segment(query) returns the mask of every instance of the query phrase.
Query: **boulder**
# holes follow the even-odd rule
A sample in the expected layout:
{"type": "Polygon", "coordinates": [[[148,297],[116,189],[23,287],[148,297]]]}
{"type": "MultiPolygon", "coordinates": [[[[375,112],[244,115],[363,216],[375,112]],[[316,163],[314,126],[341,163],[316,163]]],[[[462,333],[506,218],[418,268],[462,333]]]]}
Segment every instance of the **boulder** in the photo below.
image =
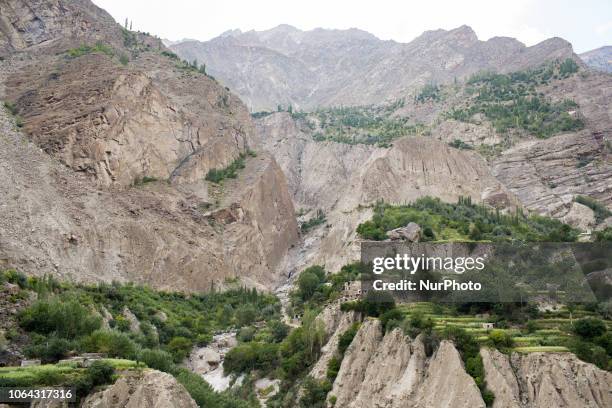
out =
{"type": "Polygon", "coordinates": [[[596,222],[594,213],[592,209],[582,204],[575,202],[573,202],[568,213],[564,216],[562,220],[566,223],[574,227],[584,231],[587,231],[592,229],[596,222]]]}
{"type": "Polygon", "coordinates": [[[116,407],[135,408],[163,407],[168,408],[197,408],[197,405],[184,387],[169,374],[153,370],[147,370],[134,375],[127,375],[120,378],[112,385],[102,391],[89,395],[82,404],[82,408],[112,408],[116,407]]]}
{"type": "Polygon", "coordinates": [[[411,242],[419,242],[421,235],[422,231],[420,226],[413,222],[411,222],[404,227],[397,228],[387,232],[387,237],[392,240],[403,240],[411,242]]]}

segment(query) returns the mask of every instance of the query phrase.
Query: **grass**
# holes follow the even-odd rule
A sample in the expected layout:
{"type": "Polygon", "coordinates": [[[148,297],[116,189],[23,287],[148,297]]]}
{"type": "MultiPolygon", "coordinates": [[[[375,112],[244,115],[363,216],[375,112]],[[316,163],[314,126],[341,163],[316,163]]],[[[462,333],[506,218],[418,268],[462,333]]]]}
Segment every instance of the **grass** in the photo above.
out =
{"type": "Polygon", "coordinates": [[[528,346],[526,347],[517,347],[513,348],[513,351],[521,353],[547,352],[569,352],[568,348],[561,346],[528,346]]]}
{"type": "Polygon", "coordinates": [[[67,51],[67,55],[71,58],[77,58],[86,55],[94,53],[101,53],[112,57],[116,54],[113,49],[109,46],[102,43],[102,42],[98,42],[92,46],[83,44],[79,47],[71,49],[67,51]]]}

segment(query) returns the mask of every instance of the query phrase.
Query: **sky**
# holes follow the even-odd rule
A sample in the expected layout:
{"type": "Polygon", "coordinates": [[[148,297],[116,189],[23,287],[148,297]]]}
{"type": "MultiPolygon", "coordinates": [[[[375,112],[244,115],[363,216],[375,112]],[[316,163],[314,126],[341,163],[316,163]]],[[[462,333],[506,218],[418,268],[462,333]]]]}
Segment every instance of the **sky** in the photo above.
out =
{"type": "Polygon", "coordinates": [[[133,22],[133,29],[151,33],[165,39],[176,40],[187,38],[205,41],[215,37],[228,29],[254,30],[265,30],[281,24],[289,24],[303,30],[309,30],[317,27],[338,29],[359,28],[367,31],[382,39],[409,42],[426,30],[455,28],[465,24],[471,26],[482,41],[495,36],[508,36],[516,38],[527,45],[533,45],[547,38],[558,36],[570,41],[577,53],[612,44],[612,0],[433,0],[369,0],[305,0],[301,1],[277,0],[92,0],[95,4],[106,10],[122,25],[127,17],[133,22]]]}

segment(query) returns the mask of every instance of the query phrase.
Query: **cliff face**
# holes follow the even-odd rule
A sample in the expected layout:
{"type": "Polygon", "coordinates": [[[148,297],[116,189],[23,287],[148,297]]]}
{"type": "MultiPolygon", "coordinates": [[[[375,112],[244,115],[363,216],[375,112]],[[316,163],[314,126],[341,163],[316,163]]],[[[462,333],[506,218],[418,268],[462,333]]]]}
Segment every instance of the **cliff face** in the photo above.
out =
{"type": "Polygon", "coordinates": [[[35,274],[54,274],[79,281],[116,280],[150,284],[158,287],[200,291],[221,286],[227,277],[243,278],[248,285],[272,287],[280,280],[279,264],[298,236],[293,207],[283,175],[273,158],[263,153],[254,158],[245,153],[259,150],[248,113],[237,97],[208,77],[163,54],[160,41],[143,34],[123,31],[110,16],[87,1],[9,2],[2,10],[3,32],[12,33],[2,49],[9,54],[0,64],[0,99],[7,100],[19,118],[11,118],[7,109],[0,112],[2,166],[0,170],[3,197],[12,197],[0,209],[0,265],[35,274]],[[226,179],[223,188],[204,179],[211,168],[222,169],[243,155],[246,164],[235,180],[226,179]],[[22,133],[13,124],[22,121],[22,133]]]}
{"type": "Polygon", "coordinates": [[[332,390],[328,396],[336,396],[336,406],[345,407],[377,407],[381,408],[404,407],[482,407],[486,406],[474,381],[465,371],[459,354],[450,342],[443,341],[437,351],[429,359],[425,354],[423,343],[419,337],[413,341],[402,334],[400,329],[395,329],[382,337],[379,320],[366,320],[360,329],[346,352],[332,390]]]}
{"type": "Polygon", "coordinates": [[[307,239],[300,253],[292,255],[294,265],[298,269],[301,264],[316,263],[324,264],[331,270],[337,270],[346,263],[358,258],[358,244],[355,232],[357,225],[371,216],[371,207],[378,200],[399,204],[412,201],[426,195],[435,196],[447,201],[455,201],[461,196],[471,196],[476,202],[484,201],[500,207],[512,207],[519,201],[493,176],[486,162],[475,152],[450,148],[447,144],[429,137],[407,137],[396,140],[391,148],[380,148],[369,145],[354,145],[332,142],[315,142],[310,133],[301,129],[287,113],[276,113],[256,121],[258,136],[267,150],[271,151],[286,175],[290,191],[296,207],[306,210],[321,209],[325,212],[329,227],[325,226],[313,231],[307,239]]]}
{"type": "Polygon", "coordinates": [[[610,393],[610,384],[612,384],[612,375],[608,372],[599,369],[594,365],[585,363],[577,359],[572,353],[538,353],[520,354],[514,353],[511,358],[497,351],[483,348],[481,354],[485,370],[487,383],[494,392],[496,397],[493,407],[526,407],[541,408],[554,406],[559,407],[609,407],[612,403],[612,397],[610,393]]]}

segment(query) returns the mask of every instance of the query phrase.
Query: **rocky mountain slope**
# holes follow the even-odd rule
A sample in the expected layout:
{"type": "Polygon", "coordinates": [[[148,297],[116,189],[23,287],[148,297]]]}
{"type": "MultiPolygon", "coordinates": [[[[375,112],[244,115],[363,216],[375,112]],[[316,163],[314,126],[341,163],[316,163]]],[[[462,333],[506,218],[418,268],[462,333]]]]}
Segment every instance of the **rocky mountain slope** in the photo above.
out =
{"type": "Polygon", "coordinates": [[[581,54],[578,56],[584,61],[586,65],[595,69],[605,72],[612,73],[612,46],[605,46],[581,54]]]}
{"type": "Polygon", "coordinates": [[[318,208],[326,214],[327,223],[308,236],[299,253],[291,252],[295,268],[314,263],[324,264],[331,270],[337,270],[346,263],[358,258],[359,245],[355,232],[356,226],[371,216],[371,206],[381,199],[393,203],[409,202],[426,195],[436,196],[448,201],[455,201],[461,196],[469,196],[476,200],[511,207],[519,201],[491,173],[485,161],[476,152],[453,149],[444,143],[429,137],[408,137],[400,139],[390,148],[382,148],[368,145],[352,145],[334,142],[320,142],[313,140],[312,135],[299,128],[288,113],[277,113],[258,120],[257,126],[265,148],[271,151],[287,176],[288,184],[296,207],[308,212],[305,218],[311,217],[318,208]]]}
{"type": "Polygon", "coordinates": [[[317,29],[305,32],[287,25],[282,25],[266,31],[230,31],[207,42],[187,41],[170,46],[178,55],[191,61],[195,59],[206,62],[208,71],[238,93],[252,111],[273,110],[280,104],[308,110],[320,106],[359,105],[392,101],[411,93],[429,83],[449,83],[483,70],[493,70],[507,72],[535,65],[551,59],[571,57],[575,59],[570,43],[558,38],[553,38],[531,47],[526,47],[515,39],[500,37],[481,42],[470,27],[464,26],[448,31],[442,30],[428,31],[409,43],[397,43],[393,41],[383,41],[368,33],[357,29],[341,30],[317,29]]]}
{"type": "Polygon", "coordinates": [[[2,2],[2,52],[5,57],[0,64],[0,95],[6,103],[1,113],[3,197],[11,197],[1,208],[0,258],[4,267],[16,267],[25,272],[37,274],[50,273],[78,280],[132,281],[185,290],[206,290],[223,285],[225,278],[243,277],[248,285],[274,286],[280,276],[277,270],[288,248],[298,239],[293,207],[282,172],[271,156],[247,154],[258,149],[251,120],[240,100],[209,77],[173,58],[156,38],[121,29],[107,13],[84,0],[65,2],[2,2]],[[210,170],[226,168],[241,157],[247,169],[230,182],[217,184],[204,180],[210,170]]]}

